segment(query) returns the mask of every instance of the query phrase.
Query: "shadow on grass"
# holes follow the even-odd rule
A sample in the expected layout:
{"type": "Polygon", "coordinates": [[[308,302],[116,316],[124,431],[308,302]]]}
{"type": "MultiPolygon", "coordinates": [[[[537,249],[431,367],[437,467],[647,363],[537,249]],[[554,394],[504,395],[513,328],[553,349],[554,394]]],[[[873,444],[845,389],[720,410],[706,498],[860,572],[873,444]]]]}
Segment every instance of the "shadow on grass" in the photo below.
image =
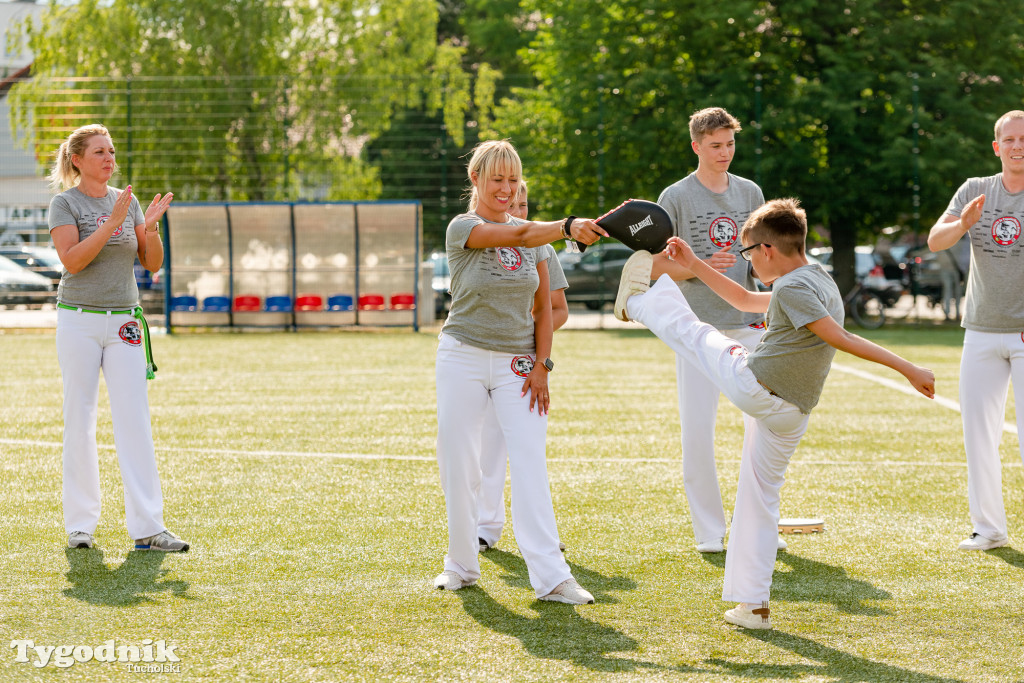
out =
{"type": "Polygon", "coordinates": [[[792,652],[801,657],[822,664],[769,665],[742,663],[714,658],[704,661],[709,665],[717,667],[727,673],[745,678],[800,679],[812,676],[816,679],[848,683],[872,683],[878,681],[899,681],[903,683],[962,683],[960,679],[929,675],[890,665],[876,662],[823,645],[806,638],[773,630],[769,631],[741,630],[744,635],[792,652]]]}
{"type": "MultiPolygon", "coordinates": [[[[588,608],[537,600],[529,606],[539,614],[535,617],[524,616],[503,606],[477,585],[456,592],[468,614],[481,625],[493,631],[517,638],[528,653],[537,658],[568,661],[591,670],[605,672],[633,672],[644,669],[680,673],[708,673],[707,670],[685,666],[668,666],[608,654],[637,651],[638,641],[613,628],[585,618],[576,611],[588,608]]],[[[574,578],[594,594],[597,602],[614,602],[604,591],[615,589],[636,589],[635,581],[619,577],[609,578],[572,564],[574,578]]],[[[506,571],[505,579],[509,585],[530,590],[525,562],[516,555],[492,548],[483,555],[506,571]]]]}
{"type": "Polygon", "coordinates": [[[169,570],[161,567],[167,553],[148,551],[132,551],[118,567],[111,569],[103,562],[103,552],[99,548],[85,549],[75,549],[67,548],[66,554],[70,568],[66,575],[71,587],[61,591],[65,596],[95,605],[118,606],[128,606],[152,601],[148,594],[170,591],[175,597],[194,599],[187,594],[189,583],[181,580],[160,580],[169,570]]]}
{"type": "MultiPolygon", "coordinates": [[[[595,597],[595,601],[604,604],[617,604],[619,600],[608,592],[615,590],[634,590],[638,587],[633,580],[626,577],[608,577],[571,562],[568,562],[574,578],[595,597]]],[[[500,577],[507,585],[532,590],[525,561],[518,555],[494,548],[481,554],[481,558],[491,561],[505,571],[500,577]]]]}
{"type": "Polygon", "coordinates": [[[989,550],[985,552],[1004,561],[1008,564],[1017,568],[1024,569],[1024,553],[1008,546],[989,550]]]}
{"type": "MultiPolygon", "coordinates": [[[[832,603],[841,613],[873,616],[882,616],[890,613],[880,608],[866,603],[864,601],[891,600],[891,594],[864,581],[851,578],[843,568],[808,559],[780,550],[777,555],[777,561],[789,566],[791,571],[774,571],[770,599],[797,602],[809,602],[832,603]]],[[[725,553],[702,555],[704,561],[724,569],[725,553]]]]}

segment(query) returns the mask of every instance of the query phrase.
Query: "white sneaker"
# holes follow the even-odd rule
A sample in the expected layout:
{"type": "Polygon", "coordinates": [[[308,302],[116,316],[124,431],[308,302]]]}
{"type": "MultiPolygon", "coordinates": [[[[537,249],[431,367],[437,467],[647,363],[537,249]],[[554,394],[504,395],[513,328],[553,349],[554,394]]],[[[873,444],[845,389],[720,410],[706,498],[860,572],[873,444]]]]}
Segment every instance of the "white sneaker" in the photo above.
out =
{"type": "Polygon", "coordinates": [[[566,551],[566,547],[565,543],[560,541],[559,544],[559,548],[561,552],[565,552],[566,551]]]}
{"type": "Polygon", "coordinates": [[[68,548],[92,548],[94,545],[94,540],[92,535],[88,533],[80,531],[74,531],[69,534],[68,541],[68,548]]]}
{"type": "Polygon", "coordinates": [[[724,551],[724,539],[719,538],[708,542],[700,543],[696,545],[696,550],[701,553],[720,553],[724,551]]]}
{"type": "Polygon", "coordinates": [[[167,552],[187,552],[189,549],[189,544],[168,530],[165,530],[151,537],[135,540],[135,550],[155,550],[167,552]]]}
{"type": "Polygon", "coordinates": [[[649,290],[653,265],[653,257],[651,253],[644,250],[637,250],[625,263],[622,270],[619,287],[614,305],[614,314],[617,319],[626,322],[630,321],[625,308],[629,297],[637,294],[641,294],[649,290]]]}
{"type": "Polygon", "coordinates": [[[462,588],[474,585],[477,581],[473,580],[466,580],[454,571],[450,570],[445,570],[435,578],[433,584],[436,588],[444,590],[458,590],[462,588]]]}
{"type": "Polygon", "coordinates": [[[777,549],[780,550],[785,550],[788,546],[787,542],[780,535],[778,538],[777,549]]]}
{"type": "Polygon", "coordinates": [[[595,601],[593,595],[581,587],[574,578],[570,578],[560,584],[548,594],[539,598],[540,600],[560,602],[570,604],[593,604],[595,601]]]}
{"type": "Polygon", "coordinates": [[[727,611],[724,616],[725,620],[729,623],[750,629],[771,629],[770,612],[767,600],[758,607],[754,604],[740,603],[734,608],[727,611]]]}
{"type": "Polygon", "coordinates": [[[481,537],[478,537],[479,548],[479,552],[484,552],[492,547],[488,542],[481,537]]]}
{"type": "Polygon", "coordinates": [[[959,550],[985,550],[992,549],[1004,546],[1009,542],[1007,538],[999,540],[993,540],[983,536],[975,532],[971,536],[960,543],[959,550]]]}

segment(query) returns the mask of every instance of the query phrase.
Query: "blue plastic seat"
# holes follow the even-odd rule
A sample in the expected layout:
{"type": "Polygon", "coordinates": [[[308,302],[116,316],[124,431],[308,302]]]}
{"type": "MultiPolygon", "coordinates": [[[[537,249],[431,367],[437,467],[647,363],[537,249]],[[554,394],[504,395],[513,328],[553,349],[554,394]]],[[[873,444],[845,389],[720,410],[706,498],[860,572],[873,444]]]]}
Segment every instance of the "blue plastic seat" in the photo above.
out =
{"type": "Polygon", "coordinates": [[[270,312],[290,312],[292,309],[292,301],[290,296],[284,295],[278,295],[274,296],[268,296],[265,301],[265,311],[270,312]]]}
{"type": "Polygon", "coordinates": [[[172,311],[196,311],[199,302],[195,296],[187,295],[172,296],[169,302],[169,309],[172,311]]]}
{"type": "Polygon", "coordinates": [[[229,297],[225,296],[210,296],[205,298],[204,297],[202,310],[206,312],[229,312],[231,307],[231,301],[229,297]]]}
{"type": "Polygon", "coordinates": [[[333,311],[352,311],[354,308],[354,298],[350,295],[333,295],[328,297],[327,304],[327,309],[333,311]]]}

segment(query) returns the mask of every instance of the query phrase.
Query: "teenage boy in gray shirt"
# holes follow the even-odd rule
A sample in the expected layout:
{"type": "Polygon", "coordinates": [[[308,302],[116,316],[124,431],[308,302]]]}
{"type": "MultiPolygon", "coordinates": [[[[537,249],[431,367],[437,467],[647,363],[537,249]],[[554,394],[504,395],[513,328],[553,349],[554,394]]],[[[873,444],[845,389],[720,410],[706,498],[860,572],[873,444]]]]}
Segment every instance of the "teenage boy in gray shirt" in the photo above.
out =
{"type": "Polygon", "coordinates": [[[740,233],[742,258],[751,262],[756,277],[772,288],[771,292],[750,292],[703,261],[678,237],[671,238],[663,256],[691,272],[737,310],[767,314],[768,326],[761,342],[751,351],[699,319],[666,270],[646,251],[637,251],[625,264],[615,305],[616,316],[641,322],[700,371],[750,419],[745,436],[730,541],[726,556],[723,599],[740,603],[724,615],[727,622],[752,629],[771,629],[769,598],[777,547],[780,491],[788,463],[808,425],[809,414],[818,401],[836,349],[882,364],[902,373],[918,391],[931,399],[934,395],[934,373],[843,329],[843,300],[832,278],[817,264],[809,264],[805,255],[806,215],[794,198],[770,201],[749,216],[740,233]]]}
{"type": "MultiPolygon", "coordinates": [[[[747,290],[757,291],[748,261],[737,259],[740,229],[750,213],[764,203],[763,193],[756,183],[727,172],[735,151],[735,135],[741,128],[740,122],[721,107],[702,109],[691,116],[689,126],[692,148],[698,159],[697,170],[666,188],[657,200],[672,218],[676,234],[688,243],[696,253],[729,278],[747,290]]],[[[719,390],[681,355],[677,355],[676,362],[684,483],[697,551],[708,553],[723,552],[726,522],[716,468],[714,443],[719,390]]],[[[699,319],[749,348],[756,346],[765,330],[763,314],[739,311],[728,305],[701,281],[687,272],[668,270],[699,319]]],[[[674,266],[659,255],[663,265],[674,266]]],[[[778,538],[781,549],[786,545],[778,538]]]]}
{"type": "MultiPolygon", "coordinates": [[[[973,531],[958,547],[963,550],[986,550],[1006,545],[1008,541],[1007,520],[1003,503],[999,447],[1010,379],[1014,378],[1018,431],[1024,434],[1024,382],[1017,381],[1024,369],[1024,299],[1019,295],[1024,287],[1024,243],[1021,239],[1024,220],[1024,111],[1014,110],[1002,115],[995,124],[993,150],[1001,162],[1001,174],[969,179],[959,188],[942,217],[930,230],[928,244],[933,252],[955,247],[965,234],[969,236],[971,256],[962,326],[965,330],[960,372],[959,391],[967,466],[969,507],[973,531]]],[[[1021,441],[1021,456],[1024,460],[1024,440],[1021,441]]]]}

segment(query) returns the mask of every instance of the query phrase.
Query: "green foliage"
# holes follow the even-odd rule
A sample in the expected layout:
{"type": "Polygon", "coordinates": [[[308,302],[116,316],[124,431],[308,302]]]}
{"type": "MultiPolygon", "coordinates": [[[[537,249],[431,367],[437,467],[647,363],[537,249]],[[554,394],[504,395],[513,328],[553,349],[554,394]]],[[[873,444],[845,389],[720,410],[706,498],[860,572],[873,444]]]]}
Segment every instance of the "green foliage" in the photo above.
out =
{"type": "Polygon", "coordinates": [[[395,111],[429,105],[443,110],[448,127],[459,132],[470,100],[468,78],[449,47],[434,44],[437,7],[426,0],[397,0],[383,4],[353,0],[287,3],[240,0],[167,3],[156,0],[87,0],[70,6],[53,4],[37,24],[23,23],[14,41],[22,41],[35,53],[34,79],[17,84],[10,93],[15,126],[44,164],[66,133],[87,119],[105,122],[119,147],[121,170],[139,192],[173,190],[182,199],[217,199],[374,198],[381,193],[378,171],[367,166],[362,152],[367,142],[387,131],[395,111]],[[442,97],[435,88],[457,84],[453,97],[442,97]]]}
{"type": "Polygon", "coordinates": [[[536,37],[521,54],[539,85],[514,91],[497,109],[491,135],[512,137],[552,213],[594,214],[630,197],[656,198],[661,189],[696,167],[685,125],[691,112],[706,106],[725,106],[744,123],[732,171],[760,182],[767,197],[793,195],[801,198],[813,222],[819,222],[832,234],[838,277],[852,276],[852,246],[888,225],[925,230],[940,216],[951,194],[966,176],[998,172],[987,151],[995,118],[1022,105],[1024,18],[999,0],[848,0],[825,9],[818,0],[709,2],[615,0],[596,4],[582,0],[523,0],[521,12],[539,15],[536,37]],[[917,185],[920,207],[913,203],[917,185]]]}

